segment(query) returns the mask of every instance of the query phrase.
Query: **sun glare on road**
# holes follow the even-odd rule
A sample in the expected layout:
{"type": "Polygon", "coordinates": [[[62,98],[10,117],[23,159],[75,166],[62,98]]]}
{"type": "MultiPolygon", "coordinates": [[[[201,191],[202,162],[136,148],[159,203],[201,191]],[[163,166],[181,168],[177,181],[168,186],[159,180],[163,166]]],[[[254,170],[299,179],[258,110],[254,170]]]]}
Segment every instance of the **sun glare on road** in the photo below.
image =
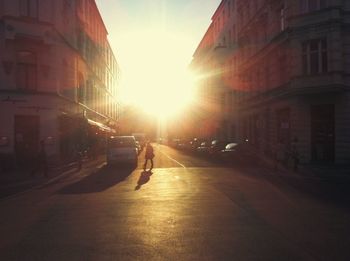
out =
{"type": "Polygon", "coordinates": [[[128,49],[133,51],[128,53],[129,56],[124,58],[123,70],[122,97],[124,102],[136,104],[146,112],[162,118],[168,118],[174,115],[189,104],[194,97],[193,75],[187,70],[188,56],[192,50],[189,51],[190,46],[181,35],[173,35],[157,30],[130,34],[123,40],[128,49]]]}

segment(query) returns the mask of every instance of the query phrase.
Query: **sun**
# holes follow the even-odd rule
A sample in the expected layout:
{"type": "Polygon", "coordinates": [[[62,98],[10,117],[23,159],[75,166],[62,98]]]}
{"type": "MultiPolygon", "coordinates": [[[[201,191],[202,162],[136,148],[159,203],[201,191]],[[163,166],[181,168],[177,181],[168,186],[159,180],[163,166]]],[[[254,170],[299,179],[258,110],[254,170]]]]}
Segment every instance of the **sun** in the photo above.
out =
{"type": "Polygon", "coordinates": [[[145,112],[161,118],[169,118],[175,115],[192,102],[194,98],[194,77],[187,68],[189,54],[191,53],[190,46],[183,37],[156,30],[152,30],[129,35],[126,42],[129,48],[134,49],[131,56],[127,57],[127,64],[123,65],[122,97],[124,102],[128,103],[132,103],[143,109],[145,112]]]}

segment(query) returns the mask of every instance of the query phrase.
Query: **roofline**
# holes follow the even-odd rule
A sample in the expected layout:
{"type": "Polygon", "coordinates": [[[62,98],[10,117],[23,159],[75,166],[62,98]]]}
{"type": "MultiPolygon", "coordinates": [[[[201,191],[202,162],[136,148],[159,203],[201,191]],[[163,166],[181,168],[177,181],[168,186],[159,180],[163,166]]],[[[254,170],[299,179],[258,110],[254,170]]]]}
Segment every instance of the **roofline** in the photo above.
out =
{"type": "Polygon", "coordinates": [[[96,3],[96,0],[92,0],[93,4],[97,11],[97,13],[101,21],[107,35],[109,34],[103,19],[99,9],[96,3]]]}
{"type": "Polygon", "coordinates": [[[202,38],[194,52],[192,56],[193,57],[195,56],[204,40],[206,37],[206,35],[208,35],[210,29],[212,29],[213,25],[213,23],[211,22],[208,28],[202,38]]]}
{"type": "Polygon", "coordinates": [[[214,13],[211,19],[214,20],[216,17],[218,13],[221,9],[224,3],[225,1],[226,3],[226,0],[222,0],[217,8],[214,13]]]}

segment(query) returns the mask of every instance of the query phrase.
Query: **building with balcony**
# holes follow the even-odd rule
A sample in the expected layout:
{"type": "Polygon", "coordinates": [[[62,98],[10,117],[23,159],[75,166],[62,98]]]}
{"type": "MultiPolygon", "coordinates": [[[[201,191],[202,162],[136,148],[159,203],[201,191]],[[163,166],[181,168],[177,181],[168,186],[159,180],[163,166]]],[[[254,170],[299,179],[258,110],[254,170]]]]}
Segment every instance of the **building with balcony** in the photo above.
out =
{"type": "Polygon", "coordinates": [[[302,1],[284,0],[223,0],[214,14],[210,27],[214,30],[208,37],[208,31],[202,39],[212,38],[210,48],[204,48],[200,43],[193,57],[192,67],[201,75],[200,89],[206,94],[208,89],[213,90],[207,99],[214,100],[216,105],[211,107],[221,111],[216,119],[217,131],[211,134],[224,139],[233,139],[239,141],[248,140],[251,147],[262,155],[274,158],[281,147],[286,158],[294,147],[297,151],[302,164],[347,164],[350,159],[350,135],[348,130],[350,125],[350,79],[349,75],[350,47],[349,28],[350,2],[340,0],[306,0],[302,1]],[[208,57],[212,57],[211,66],[207,64],[208,57]]]}
{"type": "Polygon", "coordinates": [[[10,158],[19,165],[24,165],[32,160],[38,149],[39,141],[45,141],[47,154],[51,160],[57,162],[69,160],[77,149],[85,149],[91,140],[98,140],[91,135],[115,131],[119,117],[118,86],[120,75],[120,70],[107,38],[107,31],[98,9],[94,0],[49,0],[45,1],[31,0],[0,0],[0,154],[10,158]]]}

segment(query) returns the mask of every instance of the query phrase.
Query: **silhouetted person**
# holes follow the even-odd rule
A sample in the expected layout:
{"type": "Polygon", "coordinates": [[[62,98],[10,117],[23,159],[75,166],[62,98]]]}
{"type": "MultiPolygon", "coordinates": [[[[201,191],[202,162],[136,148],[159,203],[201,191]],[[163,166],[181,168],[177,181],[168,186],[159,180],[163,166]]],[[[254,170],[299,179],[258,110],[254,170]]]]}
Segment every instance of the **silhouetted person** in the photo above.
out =
{"type": "Polygon", "coordinates": [[[37,174],[35,173],[42,171],[45,177],[48,177],[48,169],[47,160],[47,156],[45,148],[45,143],[44,141],[40,141],[40,147],[34,162],[34,167],[31,174],[33,176],[37,174]]]}
{"type": "Polygon", "coordinates": [[[149,159],[151,163],[151,167],[150,170],[154,169],[153,168],[153,159],[155,155],[154,156],[154,151],[152,145],[151,146],[150,142],[147,142],[145,154],[145,157],[144,170],[146,170],[147,165],[149,159]]]}

